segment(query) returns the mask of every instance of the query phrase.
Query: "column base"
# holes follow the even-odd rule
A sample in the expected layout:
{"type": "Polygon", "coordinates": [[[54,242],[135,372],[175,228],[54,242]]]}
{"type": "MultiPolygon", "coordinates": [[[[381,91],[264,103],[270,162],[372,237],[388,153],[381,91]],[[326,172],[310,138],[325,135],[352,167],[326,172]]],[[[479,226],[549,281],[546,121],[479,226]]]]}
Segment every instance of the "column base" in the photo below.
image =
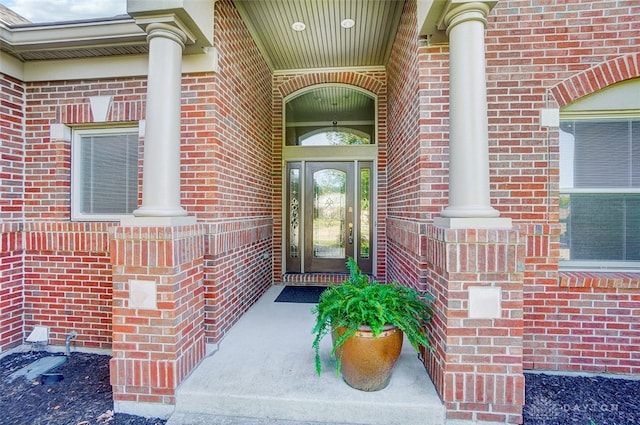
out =
{"type": "Polygon", "coordinates": [[[434,225],[438,227],[456,229],[463,229],[467,228],[472,229],[512,229],[512,221],[510,218],[494,217],[436,217],[434,220],[434,225]]]}
{"type": "Polygon", "coordinates": [[[500,212],[489,205],[479,204],[468,204],[470,205],[456,206],[448,206],[440,212],[440,216],[448,218],[496,218],[500,216],[500,212]]]}
{"type": "Polygon", "coordinates": [[[178,206],[174,207],[150,206],[143,206],[133,211],[133,215],[137,217],[178,217],[187,216],[188,214],[182,207],[178,206]]]}
{"type": "Polygon", "coordinates": [[[163,227],[184,226],[196,224],[198,220],[193,216],[169,216],[165,217],[153,216],[132,216],[121,219],[120,224],[122,226],[156,226],[163,227]]]}

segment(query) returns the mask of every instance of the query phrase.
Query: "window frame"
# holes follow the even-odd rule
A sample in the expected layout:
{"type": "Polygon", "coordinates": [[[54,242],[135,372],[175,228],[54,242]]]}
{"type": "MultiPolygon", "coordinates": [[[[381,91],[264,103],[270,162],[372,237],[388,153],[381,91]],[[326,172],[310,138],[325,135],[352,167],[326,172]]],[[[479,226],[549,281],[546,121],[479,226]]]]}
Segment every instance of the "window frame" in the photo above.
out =
{"type": "Polygon", "coordinates": [[[353,150],[377,151],[378,147],[379,127],[379,114],[378,95],[360,87],[354,85],[341,83],[320,83],[305,87],[286,96],[282,100],[282,119],[281,123],[282,129],[282,138],[281,142],[284,154],[288,151],[293,152],[298,150],[321,149],[331,149],[335,151],[345,148],[353,150]],[[287,144],[289,136],[288,131],[289,123],[287,109],[288,104],[298,98],[319,89],[328,88],[332,87],[348,89],[359,93],[373,101],[373,108],[372,121],[366,120],[346,121],[337,116],[327,120],[315,122],[309,122],[306,124],[317,124],[317,131],[334,127],[347,128],[351,131],[357,130],[353,126],[363,125],[372,126],[372,133],[368,135],[370,140],[369,144],[347,145],[330,145],[304,146],[297,144],[287,144]]]}
{"type": "Polygon", "coordinates": [[[124,218],[131,217],[133,213],[111,214],[88,214],[81,211],[81,197],[82,186],[80,179],[82,178],[81,151],[81,138],[85,136],[97,136],[115,134],[134,134],[138,141],[138,177],[136,181],[137,189],[137,199],[140,195],[140,162],[141,154],[140,150],[141,144],[139,127],[136,125],[127,125],[123,126],[95,127],[82,127],[72,129],[71,140],[71,221],[118,221],[124,218]]]}
{"type": "MultiPolygon", "coordinates": [[[[559,262],[559,267],[561,271],[596,271],[619,272],[634,272],[640,270],[640,261],[574,260],[564,260],[560,257],[559,262]]],[[[560,117],[560,122],[573,121],[588,121],[633,120],[640,121],[640,110],[625,111],[605,110],[599,111],[571,111],[561,112],[560,117]]],[[[618,187],[602,188],[585,188],[565,187],[561,186],[559,181],[558,188],[558,199],[560,200],[563,195],[580,194],[635,194],[640,193],[640,188],[627,187],[627,188],[618,187]]],[[[562,163],[559,151],[558,156],[558,169],[562,175],[562,163]]]]}

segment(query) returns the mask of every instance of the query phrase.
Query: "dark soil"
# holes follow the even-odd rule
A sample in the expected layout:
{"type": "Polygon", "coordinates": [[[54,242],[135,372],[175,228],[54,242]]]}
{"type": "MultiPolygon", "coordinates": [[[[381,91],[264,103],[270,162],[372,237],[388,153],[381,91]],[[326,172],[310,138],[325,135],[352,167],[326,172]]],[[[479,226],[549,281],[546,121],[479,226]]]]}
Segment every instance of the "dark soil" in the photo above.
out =
{"type": "MultiPolygon", "coordinates": [[[[68,361],[52,372],[62,373],[64,380],[53,384],[45,385],[38,379],[30,381],[23,377],[10,382],[8,378],[12,373],[42,357],[52,355],[46,352],[28,352],[8,355],[0,360],[0,425],[164,425],[166,420],[145,418],[113,412],[112,392],[109,377],[109,356],[83,353],[72,353],[68,361]]],[[[600,377],[583,377],[525,373],[525,390],[524,425],[640,425],[640,380],[620,379],[600,377]]]]}
{"type": "Polygon", "coordinates": [[[607,378],[599,376],[567,376],[525,373],[525,406],[523,410],[525,425],[567,425],[571,424],[590,425],[640,425],[640,380],[636,380],[617,378],[607,378]]]}
{"type": "Polygon", "coordinates": [[[109,376],[109,356],[83,353],[72,353],[67,362],[52,371],[63,374],[62,381],[46,385],[40,383],[40,379],[28,380],[24,377],[20,377],[10,382],[9,375],[40,358],[51,355],[50,352],[32,352],[12,354],[0,359],[0,425],[92,425],[96,424],[107,425],[164,425],[166,421],[158,419],[150,419],[113,412],[112,392],[109,376]]]}

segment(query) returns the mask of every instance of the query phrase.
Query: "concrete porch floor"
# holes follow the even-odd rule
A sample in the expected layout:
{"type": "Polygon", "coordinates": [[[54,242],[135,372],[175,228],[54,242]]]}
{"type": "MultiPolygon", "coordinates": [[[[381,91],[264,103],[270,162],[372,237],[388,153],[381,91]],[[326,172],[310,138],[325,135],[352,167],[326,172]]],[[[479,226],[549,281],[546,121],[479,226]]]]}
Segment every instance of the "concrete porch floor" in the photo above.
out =
{"type": "Polygon", "coordinates": [[[308,423],[410,425],[440,425],[445,423],[443,405],[429,377],[414,350],[405,338],[402,352],[388,387],[378,392],[363,392],[349,387],[335,372],[335,362],[330,356],[330,337],[325,338],[321,347],[323,374],[317,377],[314,368],[314,353],[311,347],[314,317],[311,311],[313,304],[273,302],[284,286],[274,286],[241,318],[220,343],[217,350],[206,358],[179,388],[175,412],[168,420],[167,425],[223,424],[299,424],[308,423]]]}

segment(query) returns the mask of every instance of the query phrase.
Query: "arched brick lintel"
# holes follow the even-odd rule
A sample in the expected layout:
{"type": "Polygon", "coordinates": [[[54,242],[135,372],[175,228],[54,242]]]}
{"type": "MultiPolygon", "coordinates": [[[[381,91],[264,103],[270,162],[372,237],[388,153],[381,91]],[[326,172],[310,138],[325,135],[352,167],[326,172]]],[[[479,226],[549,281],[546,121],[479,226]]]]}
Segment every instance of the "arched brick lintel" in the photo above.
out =
{"type": "Polygon", "coordinates": [[[579,73],[559,83],[550,90],[559,107],[562,107],[582,97],[595,92],[612,84],[640,76],[640,52],[628,55],[620,56],[579,73]]]}
{"type": "Polygon", "coordinates": [[[302,74],[293,78],[282,84],[279,88],[279,92],[283,98],[301,89],[315,85],[336,83],[352,85],[366,90],[376,95],[382,94],[385,86],[383,77],[377,78],[364,73],[348,71],[340,72],[334,72],[307,74],[302,74]]]}

